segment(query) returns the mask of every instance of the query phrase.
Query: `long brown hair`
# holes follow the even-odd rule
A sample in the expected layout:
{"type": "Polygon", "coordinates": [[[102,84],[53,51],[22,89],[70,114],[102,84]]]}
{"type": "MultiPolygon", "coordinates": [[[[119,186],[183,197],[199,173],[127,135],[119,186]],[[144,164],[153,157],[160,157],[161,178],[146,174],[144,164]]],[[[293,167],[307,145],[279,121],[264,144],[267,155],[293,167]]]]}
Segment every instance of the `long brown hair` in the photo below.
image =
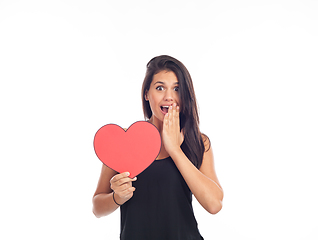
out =
{"type": "Polygon", "coordinates": [[[151,119],[152,113],[149,102],[145,98],[145,94],[149,89],[154,75],[164,70],[174,72],[179,82],[179,89],[178,91],[181,102],[180,111],[180,130],[183,129],[184,133],[184,141],[181,146],[181,148],[190,161],[199,169],[201,165],[205,148],[204,142],[208,138],[204,135],[205,140],[203,140],[199,127],[199,118],[195,94],[191,77],[187,69],[181,62],[174,58],[166,55],[162,55],[151,59],[148,63],[145,78],[142,87],[142,92],[141,92],[144,116],[146,120],[151,119]]]}

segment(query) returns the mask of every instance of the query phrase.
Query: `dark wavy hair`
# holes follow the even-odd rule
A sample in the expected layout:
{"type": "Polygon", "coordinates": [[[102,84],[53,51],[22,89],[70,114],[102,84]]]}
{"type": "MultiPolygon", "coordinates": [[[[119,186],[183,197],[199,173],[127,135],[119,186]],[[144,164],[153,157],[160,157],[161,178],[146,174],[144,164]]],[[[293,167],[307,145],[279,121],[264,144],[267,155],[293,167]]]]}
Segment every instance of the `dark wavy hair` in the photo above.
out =
{"type": "MultiPolygon", "coordinates": [[[[179,88],[178,92],[181,103],[180,106],[180,130],[183,129],[184,133],[184,141],[181,146],[181,148],[190,161],[199,169],[201,165],[205,148],[205,143],[208,139],[207,136],[201,134],[199,127],[199,117],[195,94],[191,77],[187,69],[181,62],[174,58],[166,55],[162,55],[153,58],[148,63],[146,73],[142,87],[142,92],[141,92],[144,116],[146,120],[151,119],[152,113],[149,102],[145,98],[145,94],[149,89],[154,75],[162,71],[171,71],[175,73],[179,83],[179,88]]],[[[210,144],[208,140],[209,148],[210,144]]]]}

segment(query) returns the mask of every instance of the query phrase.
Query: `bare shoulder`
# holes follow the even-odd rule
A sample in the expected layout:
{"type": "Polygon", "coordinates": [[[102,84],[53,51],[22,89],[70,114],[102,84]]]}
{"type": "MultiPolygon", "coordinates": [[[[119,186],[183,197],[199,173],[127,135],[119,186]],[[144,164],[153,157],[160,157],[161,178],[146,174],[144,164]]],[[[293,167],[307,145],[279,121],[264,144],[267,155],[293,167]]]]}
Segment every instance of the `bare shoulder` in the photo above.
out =
{"type": "Polygon", "coordinates": [[[201,133],[201,135],[205,148],[205,152],[209,151],[211,147],[211,143],[209,137],[203,133],[201,133]]]}
{"type": "Polygon", "coordinates": [[[204,152],[202,164],[199,170],[205,175],[218,184],[219,187],[221,188],[219,180],[218,180],[215,168],[214,162],[214,158],[211,144],[210,140],[207,135],[203,134],[201,135],[204,143],[205,148],[205,152],[204,152]]]}

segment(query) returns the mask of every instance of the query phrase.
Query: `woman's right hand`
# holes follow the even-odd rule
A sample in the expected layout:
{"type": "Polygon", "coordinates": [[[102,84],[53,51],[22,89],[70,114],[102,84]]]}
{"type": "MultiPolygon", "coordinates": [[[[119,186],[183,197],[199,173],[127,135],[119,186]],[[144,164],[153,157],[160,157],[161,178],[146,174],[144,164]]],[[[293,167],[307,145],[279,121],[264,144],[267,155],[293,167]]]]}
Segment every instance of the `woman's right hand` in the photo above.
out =
{"type": "Polygon", "coordinates": [[[127,201],[133,196],[133,192],[135,191],[135,187],[132,187],[132,182],[137,180],[137,177],[136,177],[132,179],[127,176],[131,175],[127,172],[123,172],[125,173],[118,174],[111,178],[110,183],[110,187],[114,192],[114,197],[116,202],[121,205],[125,203],[127,201]]]}

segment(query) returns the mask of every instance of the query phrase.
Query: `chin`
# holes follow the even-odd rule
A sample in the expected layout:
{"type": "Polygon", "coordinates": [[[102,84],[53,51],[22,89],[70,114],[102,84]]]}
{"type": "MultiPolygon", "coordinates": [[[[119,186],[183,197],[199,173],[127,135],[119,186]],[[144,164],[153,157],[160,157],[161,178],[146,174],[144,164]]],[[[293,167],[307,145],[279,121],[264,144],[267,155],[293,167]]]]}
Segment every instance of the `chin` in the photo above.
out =
{"type": "Polygon", "coordinates": [[[161,113],[158,115],[153,113],[151,118],[156,121],[158,121],[163,122],[165,115],[161,114],[161,113]]]}

